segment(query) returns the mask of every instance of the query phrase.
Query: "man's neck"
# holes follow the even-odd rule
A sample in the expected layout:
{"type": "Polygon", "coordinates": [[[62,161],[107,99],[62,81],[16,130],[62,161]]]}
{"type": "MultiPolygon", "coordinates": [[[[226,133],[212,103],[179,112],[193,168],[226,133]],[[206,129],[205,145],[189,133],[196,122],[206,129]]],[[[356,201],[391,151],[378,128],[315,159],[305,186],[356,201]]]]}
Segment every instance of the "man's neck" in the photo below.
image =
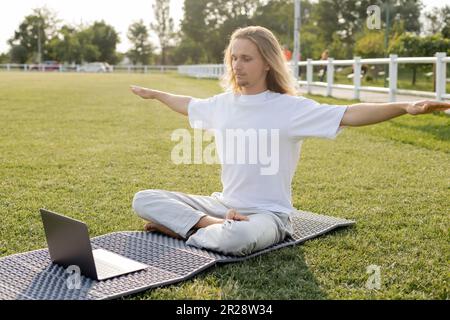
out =
{"type": "Polygon", "coordinates": [[[267,87],[250,88],[242,87],[241,88],[242,95],[255,95],[264,92],[268,90],[267,87]]]}

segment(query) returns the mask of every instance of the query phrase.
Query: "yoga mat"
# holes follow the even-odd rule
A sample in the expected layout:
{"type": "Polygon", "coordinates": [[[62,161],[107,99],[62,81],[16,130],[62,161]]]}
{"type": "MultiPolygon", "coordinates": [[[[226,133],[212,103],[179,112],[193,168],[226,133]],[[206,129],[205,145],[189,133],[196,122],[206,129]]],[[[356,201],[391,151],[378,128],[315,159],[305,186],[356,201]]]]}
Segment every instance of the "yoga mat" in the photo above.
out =
{"type": "Polygon", "coordinates": [[[200,249],[186,245],[185,241],[172,238],[158,233],[130,231],[112,233],[96,237],[91,239],[93,249],[102,248],[149,265],[148,269],[102,281],[93,280],[82,275],[78,277],[79,281],[63,267],[52,263],[47,249],[41,249],[0,258],[0,299],[35,300],[96,300],[111,299],[186,280],[208,268],[220,263],[238,262],[288,246],[295,245],[328,232],[339,227],[353,225],[354,221],[298,210],[292,217],[294,232],[292,236],[277,244],[244,257],[224,255],[216,252],[200,249]]]}

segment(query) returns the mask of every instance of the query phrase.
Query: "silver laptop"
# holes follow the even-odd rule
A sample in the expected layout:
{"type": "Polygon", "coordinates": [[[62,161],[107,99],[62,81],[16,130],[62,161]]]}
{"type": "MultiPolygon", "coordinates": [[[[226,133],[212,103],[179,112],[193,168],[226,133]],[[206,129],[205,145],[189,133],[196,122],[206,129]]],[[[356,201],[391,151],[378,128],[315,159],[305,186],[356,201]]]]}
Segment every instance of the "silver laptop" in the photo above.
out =
{"type": "Polygon", "coordinates": [[[40,209],[42,219],[50,255],[52,262],[67,267],[73,265],[78,266],[82,274],[90,278],[97,280],[104,280],[148,268],[148,265],[133,260],[109,251],[102,249],[98,249],[92,250],[88,229],[85,223],[44,209],[40,209]]]}

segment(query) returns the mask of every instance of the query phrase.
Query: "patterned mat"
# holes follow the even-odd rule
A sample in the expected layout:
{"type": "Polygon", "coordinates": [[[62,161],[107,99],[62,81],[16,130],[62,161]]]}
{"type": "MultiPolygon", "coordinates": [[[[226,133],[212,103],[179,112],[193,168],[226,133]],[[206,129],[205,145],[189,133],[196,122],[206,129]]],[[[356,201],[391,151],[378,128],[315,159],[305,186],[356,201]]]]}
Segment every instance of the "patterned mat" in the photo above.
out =
{"type": "Polygon", "coordinates": [[[111,299],[178,282],[185,280],[218,263],[224,263],[241,261],[284,247],[298,244],[328,232],[336,228],[354,224],[354,221],[302,211],[297,211],[293,216],[294,232],[293,236],[273,246],[244,257],[229,256],[185,245],[184,241],[171,238],[158,233],[138,232],[120,232],[103,235],[91,239],[93,249],[102,248],[149,265],[148,269],[102,281],[96,281],[81,275],[77,279],[63,267],[51,263],[48,249],[43,249],[7,256],[0,259],[0,299],[10,299],[31,300],[52,299],[90,300],[111,299]]]}

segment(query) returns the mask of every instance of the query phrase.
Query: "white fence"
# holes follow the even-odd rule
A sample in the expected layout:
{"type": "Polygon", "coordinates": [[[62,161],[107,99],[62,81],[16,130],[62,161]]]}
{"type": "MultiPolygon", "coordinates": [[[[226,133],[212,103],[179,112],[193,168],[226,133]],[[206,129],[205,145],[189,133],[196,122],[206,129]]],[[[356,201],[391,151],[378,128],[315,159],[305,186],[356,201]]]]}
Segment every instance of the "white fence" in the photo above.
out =
{"type": "Polygon", "coordinates": [[[446,63],[450,61],[450,57],[446,57],[446,53],[436,53],[435,57],[399,57],[393,53],[389,58],[363,59],[356,57],[352,60],[335,60],[329,57],[328,61],[314,61],[309,59],[305,62],[299,62],[299,66],[306,66],[306,81],[299,81],[299,84],[306,85],[308,92],[310,92],[312,86],[323,86],[327,88],[326,94],[331,97],[333,88],[351,89],[354,92],[353,97],[358,100],[360,96],[360,91],[377,92],[389,93],[389,101],[394,102],[396,94],[400,94],[429,97],[439,100],[450,99],[450,94],[446,94],[446,63]],[[398,89],[398,63],[407,64],[435,64],[436,76],[436,83],[435,92],[398,89]],[[388,88],[368,86],[361,86],[361,68],[363,64],[388,64],[389,68],[388,88]],[[334,70],[336,65],[341,66],[353,66],[353,85],[333,84],[334,76],[334,70]],[[313,66],[322,65],[327,66],[327,82],[313,82],[313,66]]]}
{"type": "MultiPolygon", "coordinates": [[[[83,72],[83,65],[68,65],[58,64],[54,65],[38,64],[0,64],[0,71],[22,71],[29,72],[34,71],[47,72],[51,71],[60,72],[83,72]]],[[[110,70],[106,70],[109,72],[117,72],[138,73],[136,72],[145,73],[156,72],[177,71],[179,67],[171,65],[115,65],[110,66],[110,70]]]]}
{"type": "MultiPolygon", "coordinates": [[[[396,99],[396,94],[401,94],[434,98],[438,100],[450,99],[450,94],[446,94],[446,65],[450,60],[445,53],[436,53],[435,57],[399,57],[393,54],[388,58],[364,59],[356,57],[352,60],[336,60],[332,59],[315,61],[308,59],[307,61],[299,62],[299,66],[306,66],[306,80],[301,80],[297,83],[307,86],[308,94],[313,86],[319,86],[326,87],[326,92],[327,96],[331,96],[334,88],[339,89],[348,89],[353,90],[353,97],[359,100],[361,91],[376,92],[380,92],[389,94],[389,101],[394,102],[396,99]],[[436,76],[436,83],[435,92],[427,91],[407,90],[398,88],[398,64],[435,64],[436,76]],[[389,87],[361,86],[361,67],[366,64],[389,65],[389,87]],[[334,84],[334,78],[335,66],[353,66],[353,85],[339,84],[334,84]],[[326,66],[326,82],[313,81],[313,66],[326,66]]],[[[203,65],[190,65],[178,66],[178,73],[200,78],[218,78],[225,72],[224,65],[219,64],[203,65]]]]}
{"type": "MultiPolygon", "coordinates": [[[[388,58],[364,59],[356,57],[352,60],[334,60],[332,57],[327,60],[319,60],[315,61],[310,59],[306,61],[299,62],[299,66],[306,66],[306,80],[301,80],[297,82],[306,87],[309,94],[313,86],[317,86],[326,87],[326,95],[331,97],[333,89],[348,89],[353,90],[353,98],[360,99],[360,91],[388,93],[390,102],[396,101],[396,94],[401,94],[434,98],[438,100],[450,99],[450,94],[446,93],[446,68],[450,58],[446,56],[446,53],[436,53],[435,57],[399,57],[393,54],[388,58]],[[398,88],[398,64],[435,64],[435,77],[436,81],[435,92],[427,91],[407,90],[398,88]],[[388,65],[389,69],[389,87],[361,86],[362,69],[362,65],[388,65]],[[334,83],[335,66],[353,66],[353,85],[334,83]],[[317,81],[313,81],[313,66],[326,66],[326,82],[317,81]]],[[[143,73],[172,71],[176,70],[181,74],[199,78],[218,78],[225,73],[225,66],[222,64],[206,64],[202,65],[182,65],[178,66],[156,65],[137,66],[131,65],[119,65],[113,66],[111,71],[133,73],[139,72],[143,73]]],[[[0,68],[7,71],[17,70],[28,71],[48,71],[71,72],[80,72],[81,65],[59,65],[55,66],[18,64],[2,64],[0,68]]]]}
{"type": "Polygon", "coordinates": [[[225,73],[225,66],[222,64],[205,64],[203,65],[184,65],[178,66],[178,73],[189,76],[199,78],[218,78],[225,73]]]}

